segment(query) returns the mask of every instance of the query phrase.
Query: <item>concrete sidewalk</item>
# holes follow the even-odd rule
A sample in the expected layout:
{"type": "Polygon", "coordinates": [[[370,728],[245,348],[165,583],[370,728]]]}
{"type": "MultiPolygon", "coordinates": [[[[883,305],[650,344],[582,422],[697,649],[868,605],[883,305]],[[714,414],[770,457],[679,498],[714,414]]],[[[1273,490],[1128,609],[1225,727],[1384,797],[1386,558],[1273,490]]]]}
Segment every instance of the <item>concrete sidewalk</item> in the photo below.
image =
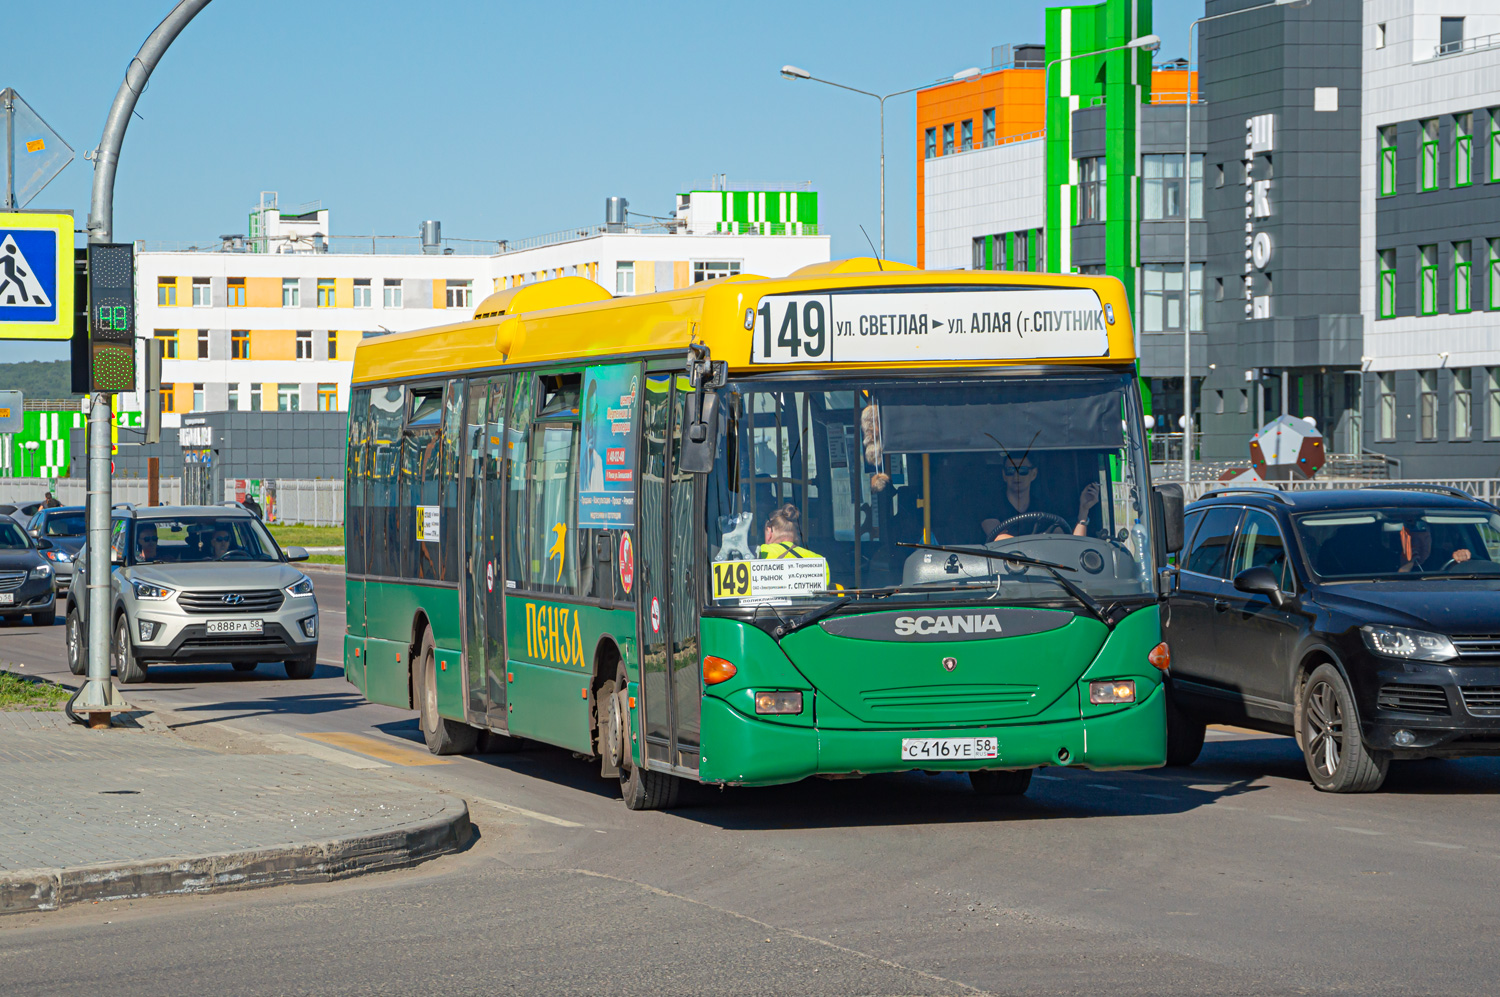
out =
{"type": "Polygon", "coordinates": [[[333,879],[406,866],[465,847],[473,834],[465,802],[377,772],[356,770],[302,754],[276,754],[257,738],[219,730],[186,738],[155,714],[122,714],[110,731],[90,731],[68,721],[62,713],[0,712],[0,914],[57,908],[70,903],[333,879]]]}

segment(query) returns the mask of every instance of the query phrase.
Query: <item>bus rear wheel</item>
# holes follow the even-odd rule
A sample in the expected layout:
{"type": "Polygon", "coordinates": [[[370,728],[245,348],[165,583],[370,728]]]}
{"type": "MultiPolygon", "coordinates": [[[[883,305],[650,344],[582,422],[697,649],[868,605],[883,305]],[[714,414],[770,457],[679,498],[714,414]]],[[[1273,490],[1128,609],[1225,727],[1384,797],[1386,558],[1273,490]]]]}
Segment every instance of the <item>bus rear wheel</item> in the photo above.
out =
{"type": "Polygon", "coordinates": [[[972,788],[976,794],[983,796],[1020,796],[1026,793],[1030,785],[1033,769],[1002,771],[970,771],[969,776],[972,788]]]}
{"type": "Polygon", "coordinates": [[[666,773],[649,771],[634,762],[629,745],[629,716],[626,706],[627,678],[623,663],[618,668],[615,683],[606,683],[603,688],[610,690],[614,708],[604,713],[608,729],[607,739],[614,741],[613,747],[606,748],[611,756],[618,759],[619,781],[623,800],[629,810],[669,809],[676,804],[680,786],[679,779],[666,773]]]}
{"type": "Polygon", "coordinates": [[[424,740],[432,754],[441,755],[472,753],[477,743],[478,730],[462,722],[442,717],[438,710],[436,683],[435,647],[431,632],[427,630],[423,635],[417,664],[418,707],[424,740]]]}

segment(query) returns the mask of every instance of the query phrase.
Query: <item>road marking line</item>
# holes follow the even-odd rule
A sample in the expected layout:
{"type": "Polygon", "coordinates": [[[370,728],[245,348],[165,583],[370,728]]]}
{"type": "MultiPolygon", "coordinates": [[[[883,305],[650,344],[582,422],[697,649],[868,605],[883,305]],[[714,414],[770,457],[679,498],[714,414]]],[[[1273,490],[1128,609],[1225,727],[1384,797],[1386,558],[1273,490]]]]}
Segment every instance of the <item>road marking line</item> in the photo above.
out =
{"type": "Polygon", "coordinates": [[[1455,850],[1463,850],[1466,846],[1420,840],[1415,843],[1432,847],[1455,850]]]}
{"type": "Polygon", "coordinates": [[[1051,781],[1061,781],[1061,777],[1052,775],[1046,775],[1037,773],[1032,776],[1036,779],[1051,781]]]}
{"type": "Polygon", "coordinates": [[[1120,791],[1120,787],[1107,784],[1092,783],[1085,785],[1090,788],[1100,789],[1110,791],[1120,791]]]}
{"type": "Polygon", "coordinates": [[[1141,793],[1140,795],[1144,797],[1163,801],[1176,802],[1180,798],[1161,794],[1141,793]]]}
{"type": "Polygon", "coordinates": [[[1385,835],[1386,832],[1357,828],[1336,826],[1335,829],[1351,833],[1375,836],[1385,835]]]}
{"type": "Polygon", "coordinates": [[[1271,819],[1293,822],[1306,822],[1305,818],[1284,815],[1270,814],[1268,815],[1264,815],[1271,819]]]}
{"type": "Polygon", "coordinates": [[[386,742],[368,735],[346,732],[324,732],[320,733],[302,733],[299,737],[329,744],[370,756],[379,760],[406,767],[450,764],[450,759],[437,757],[424,750],[386,742]]]}
{"type": "Polygon", "coordinates": [[[295,736],[282,734],[270,735],[256,735],[283,747],[290,752],[300,754],[360,770],[389,768],[385,763],[313,742],[295,736]]]}
{"type": "Polygon", "coordinates": [[[514,813],[520,816],[564,827],[579,828],[585,826],[582,824],[516,806],[505,804],[490,799],[475,796],[470,798],[475,802],[504,811],[514,813]]]}

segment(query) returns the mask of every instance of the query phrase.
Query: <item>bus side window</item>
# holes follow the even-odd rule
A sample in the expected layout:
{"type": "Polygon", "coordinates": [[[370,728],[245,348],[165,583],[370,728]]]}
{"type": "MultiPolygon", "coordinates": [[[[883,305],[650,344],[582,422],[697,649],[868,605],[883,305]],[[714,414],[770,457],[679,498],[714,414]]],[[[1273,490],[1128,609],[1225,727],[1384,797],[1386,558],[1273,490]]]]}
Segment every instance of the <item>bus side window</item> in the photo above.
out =
{"type": "Polygon", "coordinates": [[[529,438],[534,414],[534,394],[535,376],[528,373],[517,374],[510,406],[511,419],[505,435],[503,458],[509,462],[506,477],[508,542],[506,546],[506,589],[529,587],[529,548],[527,539],[530,526],[527,504],[525,500],[528,469],[529,438]]]}
{"type": "Polygon", "coordinates": [[[578,572],[574,512],[576,505],[578,454],[578,425],[572,421],[539,423],[532,429],[527,480],[527,508],[531,527],[524,539],[528,560],[525,587],[533,591],[575,595],[578,572]]]}
{"type": "MultiPolygon", "coordinates": [[[[441,511],[439,552],[440,560],[438,577],[449,582],[460,581],[460,570],[457,559],[459,518],[459,451],[463,434],[467,383],[460,378],[448,381],[441,449],[441,466],[438,470],[441,511]]],[[[429,476],[435,470],[429,467],[426,472],[429,476]]]]}
{"type": "Polygon", "coordinates": [[[406,395],[404,386],[389,386],[372,389],[370,401],[371,408],[368,476],[366,490],[366,572],[372,575],[392,577],[400,575],[399,550],[399,529],[396,524],[398,510],[397,469],[406,395]]]}
{"type": "Polygon", "coordinates": [[[400,551],[398,574],[402,577],[440,580],[440,539],[423,539],[433,536],[430,516],[440,514],[439,475],[441,465],[442,425],[444,388],[441,384],[414,386],[410,392],[410,412],[401,450],[398,527],[400,531],[396,541],[400,551]]]}
{"type": "Polygon", "coordinates": [[[349,439],[346,460],[346,570],[351,575],[365,574],[365,492],[369,455],[370,389],[356,389],[350,392],[349,413],[349,439]]]}

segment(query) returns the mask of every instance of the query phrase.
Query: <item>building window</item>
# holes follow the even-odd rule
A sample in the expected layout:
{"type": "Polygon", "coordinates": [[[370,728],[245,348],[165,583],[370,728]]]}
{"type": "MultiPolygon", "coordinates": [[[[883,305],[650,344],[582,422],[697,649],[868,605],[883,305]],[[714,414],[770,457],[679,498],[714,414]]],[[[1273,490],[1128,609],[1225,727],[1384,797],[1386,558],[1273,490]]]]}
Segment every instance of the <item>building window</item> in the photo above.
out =
{"type": "Polygon", "coordinates": [[[1491,109],[1489,116],[1490,124],[1489,157],[1489,181],[1494,182],[1500,182],[1500,107],[1491,109]]]}
{"type": "Polygon", "coordinates": [[[192,411],[201,411],[205,409],[204,390],[204,383],[193,383],[192,411]]]}
{"type": "Polygon", "coordinates": [[[178,355],[178,330],[163,330],[154,330],[153,337],[162,342],[161,354],[164,359],[176,359],[178,355]]]}
{"type": "Polygon", "coordinates": [[[160,397],[161,411],[169,413],[176,411],[175,406],[175,386],[173,383],[163,382],[160,388],[160,397]]]}
{"type": "MultiPolygon", "coordinates": [[[[1180,155],[1153,155],[1143,155],[1143,219],[1152,220],[1181,219],[1183,202],[1182,159],[1180,155]]],[[[1203,169],[1203,155],[1197,154],[1191,157],[1191,175],[1188,187],[1189,206],[1192,218],[1200,220],[1203,216],[1202,187],[1203,169]]]]}
{"type": "Polygon", "coordinates": [[[950,123],[943,126],[943,154],[948,155],[954,153],[954,125],[950,123]]]}
{"type": "Polygon", "coordinates": [[[317,410],[327,412],[338,411],[338,400],[337,385],[332,383],[319,383],[317,397],[317,410]]]}
{"type": "Polygon", "coordinates": [[[231,359],[238,360],[250,360],[250,334],[248,330],[232,330],[231,335],[231,359]]]}
{"type": "Polygon", "coordinates": [[[231,307],[245,307],[247,302],[245,278],[229,278],[227,282],[226,297],[226,304],[231,307]]]}
{"type": "Polygon", "coordinates": [[[318,278],[316,284],[316,306],[320,308],[335,306],[335,280],[331,278],[318,278]]]}
{"type": "Polygon", "coordinates": [[[1006,236],[1002,234],[997,235],[974,237],[972,241],[972,269],[978,271],[992,270],[997,271],[1006,270],[1006,236]]]}
{"type": "Polygon", "coordinates": [[[740,273],[741,265],[739,261],[694,261],[692,277],[693,283],[736,275],[740,273]]]}
{"type": "Polygon", "coordinates": [[[177,302],[177,279],[173,277],[158,277],[158,306],[175,306],[177,302]]]}
{"type": "Polygon", "coordinates": [[[1030,249],[1028,231],[1018,231],[1011,236],[1012,250],[1007,261],[1009,269],[1013,271],[1027,271],[1029,267],[1030,249]]]}
{"type": "Polygon", "coordinates": [[[633,295],[635,291],[635,270],[634,261],[622,261],[617,263],[616,274],[616,286],[615,291],[616,295],[633,295]]]}
{"type": "Polygon", "coordinates": [[[935,157],[937,152],[936,128],[926,128],[924,136],[924,142],[925,158],[930,159],[935,157]]]}
{"type": "Polygon", "coordinates": [[[1453,370],[1452,429],[1451,438],[1457,440],[1470,438],[1472,425],[1471,402],[1471,370],[1467,368],[1458,368],[1453,370]]]}
{"type": "Polygon", "coordinates": [[[277,411],[300,411],[300,385],[277,384],[277,411]]]}
{"type": "Polygon", "coordinates": [[[973,119],[965,119],[960,126],[960,146],[961,150],[966,151],[972,150],[973,146],[973,119]]]}
{"type": "Polygon", "coordinates": [[[1467,242],[1453,243],[1453,311],[1457,314],[1468,313],[1472,308],[1472,286],[1471,243],[1467,242]]]}
{"type": "Polygon", "coordinates": [[[1379,146],[1379,183],[1378,192],[1380,196],[1388,196],[1396,194],[1396,175],[1397,163],[1396,130],[1392,125],[1380,129],[1378,134],[1379,146]]]}
{"type": "Polygon", "coordinates": [[[1500,310],[1500,239],[1488,239],[1489,273],[1487,298],[1489,310],[1500,310]]]}
{"type": "Polygon", "coordinates": [[[368,308],[372,306],[372,295],[371,280],[367,278],[355,278],[353,289],[353,307],[360,308],[368,308]]]}
{"type": "Polygon", "coordinates": [[[193,278],[192,289],[192,306],[197,307],[208,307],[212,305],[211,284],[210,278],[193,278]]]}
{"type": "Polygon", "coordinates": [[[982,113],[982,142],[984,147],[994,146],[996,142],[996,127],[995,108],[985,108],[982,113]]]}
{"type": "Polygon", "coordinates": [[[1419,250],[1417,263],[1418,267],[1418,283],[1420,296],[1419,314],[1426,316],[1436,315],[1438,304],[1437,246],[1421,246],[1419,250]]]}
{"type": "Polygon", "coordinates": [[[228,385],[227,394],[227,406],[229,411],[239,411],[239,399],[240,395],[238,382],[232,382],[228,385]]]}
{"type": "Polygon", "coordinates": [[[1437,119],[1428,119],[1420,123],[1422,138],[1420,162],[1420,190],[1424,192],[1436,190],[1438,185],[1439,153],[1439,123],[1437,119]]]}
{"type": "Polygon", "coordinates": [[[197,333],[197,359],[204,360],[209,359],[209,331],[206,329],[200,329],[197,333]]]}
{"type": "Polygon", "coordinates": [[[1375,45],[1375,49],[1383,49],[1386,45],[1386,24],[1382,22],[1376,24],[1375,45]]]}
{"type": "MultiPolygon", "coordinates": [[[[1180,264],[1148,264],[1142,264],[1142,329],[1146,332],[1182,332],[1182,293],[1183,269],[1180,264]]],[[[1202,288],[1203,264],[1196,263],[1192,265],[1189,302],[1191,331],[1202,331],[1202,288]]]]}
{"type": "Polygon", "coordinates": [[[251,383],[250,388],[250,410],[259,412],[262,408],[262,383],[251,383]]]}
{"type": "Polygon", "coordinates": [[[1396,252],[1393,248],[1378,252],[1378,277],[1377,300],[1378,310],[1377,315],[1379,319],[1388,319],[1395,317],[1396,280],[1395,263],[1396,252]]]}
{"type": "Polygon", "coordinates": [[[1437,379],[1437,370],[1422,370],[1418,372],[1418,386],[1419,440],[1433,440],[1437,439],[1438,400],[1436,383],[1437,379]]]}
{"type": "Polygon", "coordinates": [[[1488,397],[1487,434],[1489,438],[1500,438],[1500,367],[1491,367],[1486,369],[1486,393],[1488,397]]]}
{"type": "Polygon", "coordinates": [[[1078,160],[1078,223],[1099,222],[1106,222],[1106,201],[1107,169],[1105,157],[1088,157],[1078,160]]]}
{"type": "Polygon", "coordinates": [[[312,332],[309,330],[300,330],[296,332],[296,359],[312,359],[312,332]]]}
{"type": "Polygon", "coordinates": [[[1454,115],[1454,148],[1453,182],[1456,187],[1471,185],[1473,178],[1473,116],[1471,112],[1454,115]]]}
{"type": "Polygon", "coordinates": [[[383,306],[387,308],[403,308],[402,282],[398,279],[383,279],[383,306]]]}
{"type": "Polygon", "coordinates": [[[282,307],[300,307],[300,278],[284,278],[282,282],[282,307]]]}
{"type": "Polygon", "coordinates": [[[446,308],[467,308],[472,307],[472,282],[467,280],[447,280],[446,285],[446,308]]]}
{"type": "Polygon", "coordinates": [[[1395,435],[1397,410],[1395,388],[1395,372],[1384,372],[1378,374],[1378,427],[1379,439],[1386,441],[1394,441],[1395,435]]]}
{"type": "Polygon", "coordinates": [[[1440,22],[1440,44],[1438,50],[1438,55],[1453,54],[1463,50],[1465,17],[1441,17],[1440,22]]]}
{"type": "Polygon", "coordinates": [[[330,330],[327,334],[327,360],[338,360],[338,333],[330,330]]]}

